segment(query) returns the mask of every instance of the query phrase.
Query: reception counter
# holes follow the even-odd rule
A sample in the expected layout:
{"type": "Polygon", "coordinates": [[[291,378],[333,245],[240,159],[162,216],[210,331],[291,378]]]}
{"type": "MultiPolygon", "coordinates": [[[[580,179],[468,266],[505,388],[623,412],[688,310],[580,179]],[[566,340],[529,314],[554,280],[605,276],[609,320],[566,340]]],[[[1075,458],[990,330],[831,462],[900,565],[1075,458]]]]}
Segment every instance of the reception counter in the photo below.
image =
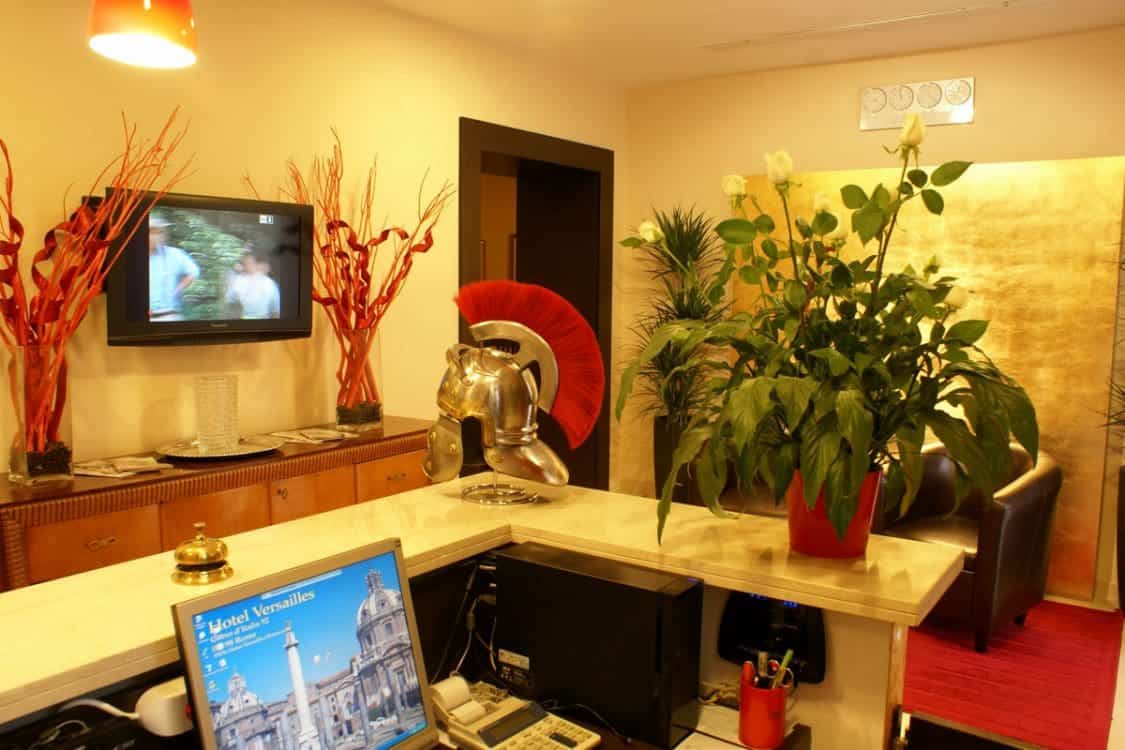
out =
{"type": "Polygon", "coordinates": [[[718,616],[726,590],[751,592],[824,608],[828,640],[828,677],[821,685],[801,686],[797,718],[812,727],[818,748],[885,746],[890,708],[901,701],[906,626],[918,624],[962,569],[960,550],[879,536],[872,537],[866,558],[847,562],[816,559],[789,552],[785,520],[753,516],[724,521],[695,506],[674,506],[662,546],[655,538],[655,504],[651,499],[579,488],[544,488],[545,502],[508,508],[480,506],[460,501],[461,480],[403,493],[227,538],[235,577],[209,587],[188,588],[171,583],[172,555],[163,553],[0,595],[0,724],[178,660],[170,609],[172,603],[387,537],[401,537],[408,572],[415,576],[508,543],[531,541],[700,578],[706,583],[701,681],[715,683],[734,679],[735,667],[719,660],[715,651],[718,616]]]}

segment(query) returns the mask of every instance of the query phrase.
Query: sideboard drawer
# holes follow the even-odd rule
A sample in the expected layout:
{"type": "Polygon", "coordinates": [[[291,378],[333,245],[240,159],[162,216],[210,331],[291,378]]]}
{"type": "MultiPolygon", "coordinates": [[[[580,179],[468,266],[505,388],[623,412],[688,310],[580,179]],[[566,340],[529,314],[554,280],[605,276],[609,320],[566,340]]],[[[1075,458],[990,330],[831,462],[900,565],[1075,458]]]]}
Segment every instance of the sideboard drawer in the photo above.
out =
{"type": "Polygon", "coordinates": [[[195,536],[194,523],[202,521],[206,524],[206,535],[213,537],[225,537],[238,533],[270,525],[269,484],[261,483],[203,495],[182,497],[160,506],[161,543],[164,550],[173,549],[180,543],[195,536]]]}
{"type": "Polygon", "coordinates": [[[276,524],[354,504],[356,500],[354,471],[350,464],[332,469],[270,482],[271,522],[276,524]]]}
{"type": "Polygon", "coordinates": [[[361,502],[376,499],[427,485],[429,481],[423,470],[424,449],[357,464],[355,468],[357,501],[361,502]]]}
{"type": "Polygon", "coordinates": [[[26,550],[30,583],[38,583],[137,558],[160,552],[160,517],[157,505],[143,507],[36,526],[26,528],[26,550]]]}

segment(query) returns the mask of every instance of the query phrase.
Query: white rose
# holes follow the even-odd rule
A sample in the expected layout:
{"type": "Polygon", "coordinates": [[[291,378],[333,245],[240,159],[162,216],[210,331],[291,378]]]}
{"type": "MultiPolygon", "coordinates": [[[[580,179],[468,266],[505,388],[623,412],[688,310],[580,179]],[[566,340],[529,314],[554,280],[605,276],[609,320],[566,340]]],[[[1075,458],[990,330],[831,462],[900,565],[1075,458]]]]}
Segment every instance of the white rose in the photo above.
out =
{"type": "Polygon", "coordinates": [[[835,229],[827,235],[824,239],[827,244],[833,247],[842,247],[847,241],[850,234],[849,228],[845,222],[837,215],[837,225],[835,229]]]}
{"type": "Polygon", "coordinates": [[[969,302],[969,293],[965,288],[958,286],[954,286],[948,293],[943,303],[950,308],[956,310],[964,307],[969,302]]]}
{"type": "Polygon", "coordinates": [[[831,213],[832,203],[830,196],[823,192],[818,191],[815,195],[813,203],[814,213],[831,213]]]}
{"type": "Polygon", "coordinates": [[[767,168],[767,174],[771,183],[778,186],[788,183],[793,170],[793,162],[791,157],[787,151],[781,150],[772,153],[764,154],[767,168]]]}
{"type": "Polygon", "coordinates": [[[900,142],[902,146],[913,148],[918,147],[923,141],[925,134],[925,125],[919,113],[908,113],[905,118],[900,137],[900,142]]]}
{"type": "Polygon", "coordinates": [[[638,233],[648,244],[654,244],[659,242],[664,239],[664,235],[658,226],[652,220],[644,220],[638,227],[638,233]]]}
{"type": "Polygon", "coordinates": [[[723,177],[721,183],[724,194],[730,197],[741,197],[746,195],[746,181],[744,177],[738,174],[730,174],[723,177]]]}

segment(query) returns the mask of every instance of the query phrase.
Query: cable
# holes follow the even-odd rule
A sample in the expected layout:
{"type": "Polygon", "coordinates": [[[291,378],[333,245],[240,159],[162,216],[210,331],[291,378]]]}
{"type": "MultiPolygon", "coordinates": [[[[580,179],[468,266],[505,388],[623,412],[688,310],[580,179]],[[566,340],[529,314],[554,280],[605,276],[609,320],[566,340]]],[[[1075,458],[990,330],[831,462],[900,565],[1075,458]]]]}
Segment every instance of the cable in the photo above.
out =
{"type": "Polygon", "coordinates": [[[612,733],[625,744],[631,744],[632,740],[628,737],[620,732],[607,720],[602,715],[592,708],[584,704],[580,704],[576,703],[572,704],[560,705],[558,699],[546,699],[538,703],[546,710],[561,713],[575,709],[580,709],[595,717],[595,719],[612,733]]]}
{"type": "Polygon", "coordinates": [[[467,603],[480,566],[478,561],[473,567],[467,582],[463,596],[458,608],[456,616],[454,620],[440,660],[437,667],[429,678],[429,682],[433,684],[441,673],[447,660],[455,637],[458,631],[457,625],[461,620],[464,614],[467,603]]]}
{"type": "Polygon", "coordinates": [[[70,701],[59,708],[59,712],[80,706],[85,706],[95,708],[113,716],[130,719],[135,721],[140,719],[139,714],[134,712],[126,712],[106,702],[94,699],[82,698],[70,701]]]}
{"type": "Polygon", "coordinates": [[[39,735],[38,739],[35,742],[28,746],[28,750],[35,750],[50,745],[56,741],[63,732],[63,728],[69,725],[77,725],[78,729],[72,736],[78,736],[89,731],[89,727],[85,722],[75,719],[69,719],[49,728],[39,735]]]}

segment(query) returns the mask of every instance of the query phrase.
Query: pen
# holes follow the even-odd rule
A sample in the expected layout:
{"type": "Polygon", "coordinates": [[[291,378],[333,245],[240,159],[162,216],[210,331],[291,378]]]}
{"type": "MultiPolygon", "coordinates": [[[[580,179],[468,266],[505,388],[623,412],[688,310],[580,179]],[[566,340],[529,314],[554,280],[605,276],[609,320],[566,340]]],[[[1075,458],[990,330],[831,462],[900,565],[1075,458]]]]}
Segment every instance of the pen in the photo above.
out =
{"type": "Polygon", "coordinates": [[[768,666],[769,656],[766,651],[763,650],[758,652],[757,659],[757,678],[764,684],[768,677],[768,666]]]}
{"type": "Polygon", "coordinates": [[[776,688],[780,687],[783,681],[784,675],[793,656],[793,649],[788,649],[785,654],[774,677],[770,686],[772,688],[776,688]]]}

